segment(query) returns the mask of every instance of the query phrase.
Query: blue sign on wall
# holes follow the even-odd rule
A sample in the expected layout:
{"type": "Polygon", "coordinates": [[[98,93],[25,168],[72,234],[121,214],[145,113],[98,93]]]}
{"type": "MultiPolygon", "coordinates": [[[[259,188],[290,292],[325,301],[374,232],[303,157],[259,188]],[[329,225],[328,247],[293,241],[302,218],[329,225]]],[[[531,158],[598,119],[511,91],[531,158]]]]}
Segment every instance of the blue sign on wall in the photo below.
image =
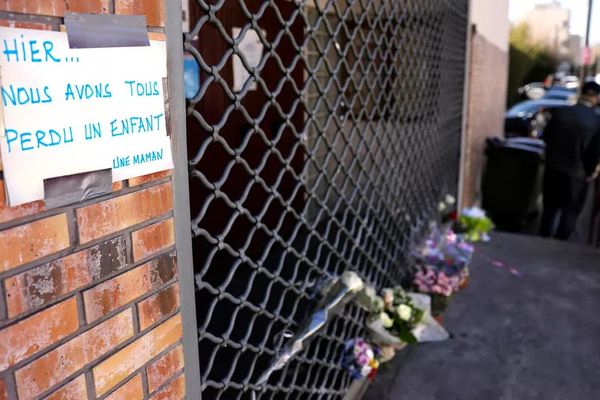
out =
{"type": "Polygon", "coordinates": [[[185,94],[186,98],[193,98],[197,93],[200,88],[200,77],[199,66],[195,59],[190,55],[186,54],[184,60],[184,86],[185,94]]]}

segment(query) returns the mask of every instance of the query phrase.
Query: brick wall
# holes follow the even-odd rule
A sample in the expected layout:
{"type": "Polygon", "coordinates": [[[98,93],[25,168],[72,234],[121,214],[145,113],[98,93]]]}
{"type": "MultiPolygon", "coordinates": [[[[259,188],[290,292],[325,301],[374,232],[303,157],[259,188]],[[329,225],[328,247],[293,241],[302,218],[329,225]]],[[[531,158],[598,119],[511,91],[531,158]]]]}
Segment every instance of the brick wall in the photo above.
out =
{"type": "Polygon", "coordinates": [[[463,177],[463,206],[472,206],[478,201],[481,175],[485,160],[484,154],[486,138],[494,136],[503,136],[508,74],[508,53],[502,50],[487,40],[475,31],[472,36],[471,49],[470,72],[466,139],[466,147],[463,160],[464,164],[463,177]]]}
{"type": "MultiPolygon", "coordinates": [[[[182,337],[177,265],[174,247],[173,204],[171,178],[169,171],[115,183],[112,194],[64,208],[47,210],[42,201],[11,208],[6,206],[2,171],[0,167],[0,399],[128,399],[176,399],[184,397],[182,337]]],[[[164,38],[164,0],[0,0],[0,25],[38,29],[61,30],[61,16],[67,11],[99,13],[145,14],[153,40],[164,38]]]]}

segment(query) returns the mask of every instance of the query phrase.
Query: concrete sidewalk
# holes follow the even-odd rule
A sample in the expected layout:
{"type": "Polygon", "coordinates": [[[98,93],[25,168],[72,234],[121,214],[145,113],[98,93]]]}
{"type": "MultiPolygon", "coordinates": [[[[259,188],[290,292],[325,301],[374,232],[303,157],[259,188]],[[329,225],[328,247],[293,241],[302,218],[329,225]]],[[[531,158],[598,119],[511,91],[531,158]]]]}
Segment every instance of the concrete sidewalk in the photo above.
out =
{"type": "Polygon", "coordinates": [[[470,286],[455,298],[445,316],[445,325],[453,336],[449,341],[410,348],[400,353],[394,361],[384,367],[365,395],[366,400],[600,400],[600,252],[583,247],[533,237],[495,233],[491,243],[478,246],[471,270],[470,286]]]}

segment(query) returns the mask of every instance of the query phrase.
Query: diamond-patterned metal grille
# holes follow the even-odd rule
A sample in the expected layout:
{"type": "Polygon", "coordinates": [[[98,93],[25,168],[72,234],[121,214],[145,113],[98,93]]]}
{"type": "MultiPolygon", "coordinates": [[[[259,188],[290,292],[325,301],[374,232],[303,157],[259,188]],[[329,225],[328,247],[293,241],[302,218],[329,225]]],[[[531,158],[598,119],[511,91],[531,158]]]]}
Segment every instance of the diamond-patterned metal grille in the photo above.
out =
{"type": "Polygon", "coordinates": [[[266,399],[341,399],[352,380],[338,365],[343,341],[364,334],[364,312],[351,304],[297,356],[263,386],[255,384],[285,341],[285,332],[294,332],[316,302],[318,281],[352,268],[377,288],[398,284],[407,270],[407,251],[437,212],[437,203],[445,194],[456,192],[461,132],[467,27],[468,0],[191,0],[192,31],[185,36],[185,50],[199,65],[200,84],[195,96],[188,100],[188,145],[198,327],[203,399],[266,399]]]}

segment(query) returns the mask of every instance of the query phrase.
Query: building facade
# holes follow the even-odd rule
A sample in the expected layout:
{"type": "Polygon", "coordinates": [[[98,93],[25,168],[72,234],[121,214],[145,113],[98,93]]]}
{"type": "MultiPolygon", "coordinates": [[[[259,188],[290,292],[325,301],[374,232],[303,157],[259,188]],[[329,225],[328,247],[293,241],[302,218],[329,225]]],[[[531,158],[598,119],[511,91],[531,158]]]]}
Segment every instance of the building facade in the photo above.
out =
{"type": "Polygon", "coordinates": [[[533,42],[539,43],[553,50],[560,56],[570,56],[570,20],[571,14],[570,10],[563,8],[557,0],[549,3],[538,4],[530,11],[525,14],[522,20],[528,24],[530,36],[533,42]]]}

